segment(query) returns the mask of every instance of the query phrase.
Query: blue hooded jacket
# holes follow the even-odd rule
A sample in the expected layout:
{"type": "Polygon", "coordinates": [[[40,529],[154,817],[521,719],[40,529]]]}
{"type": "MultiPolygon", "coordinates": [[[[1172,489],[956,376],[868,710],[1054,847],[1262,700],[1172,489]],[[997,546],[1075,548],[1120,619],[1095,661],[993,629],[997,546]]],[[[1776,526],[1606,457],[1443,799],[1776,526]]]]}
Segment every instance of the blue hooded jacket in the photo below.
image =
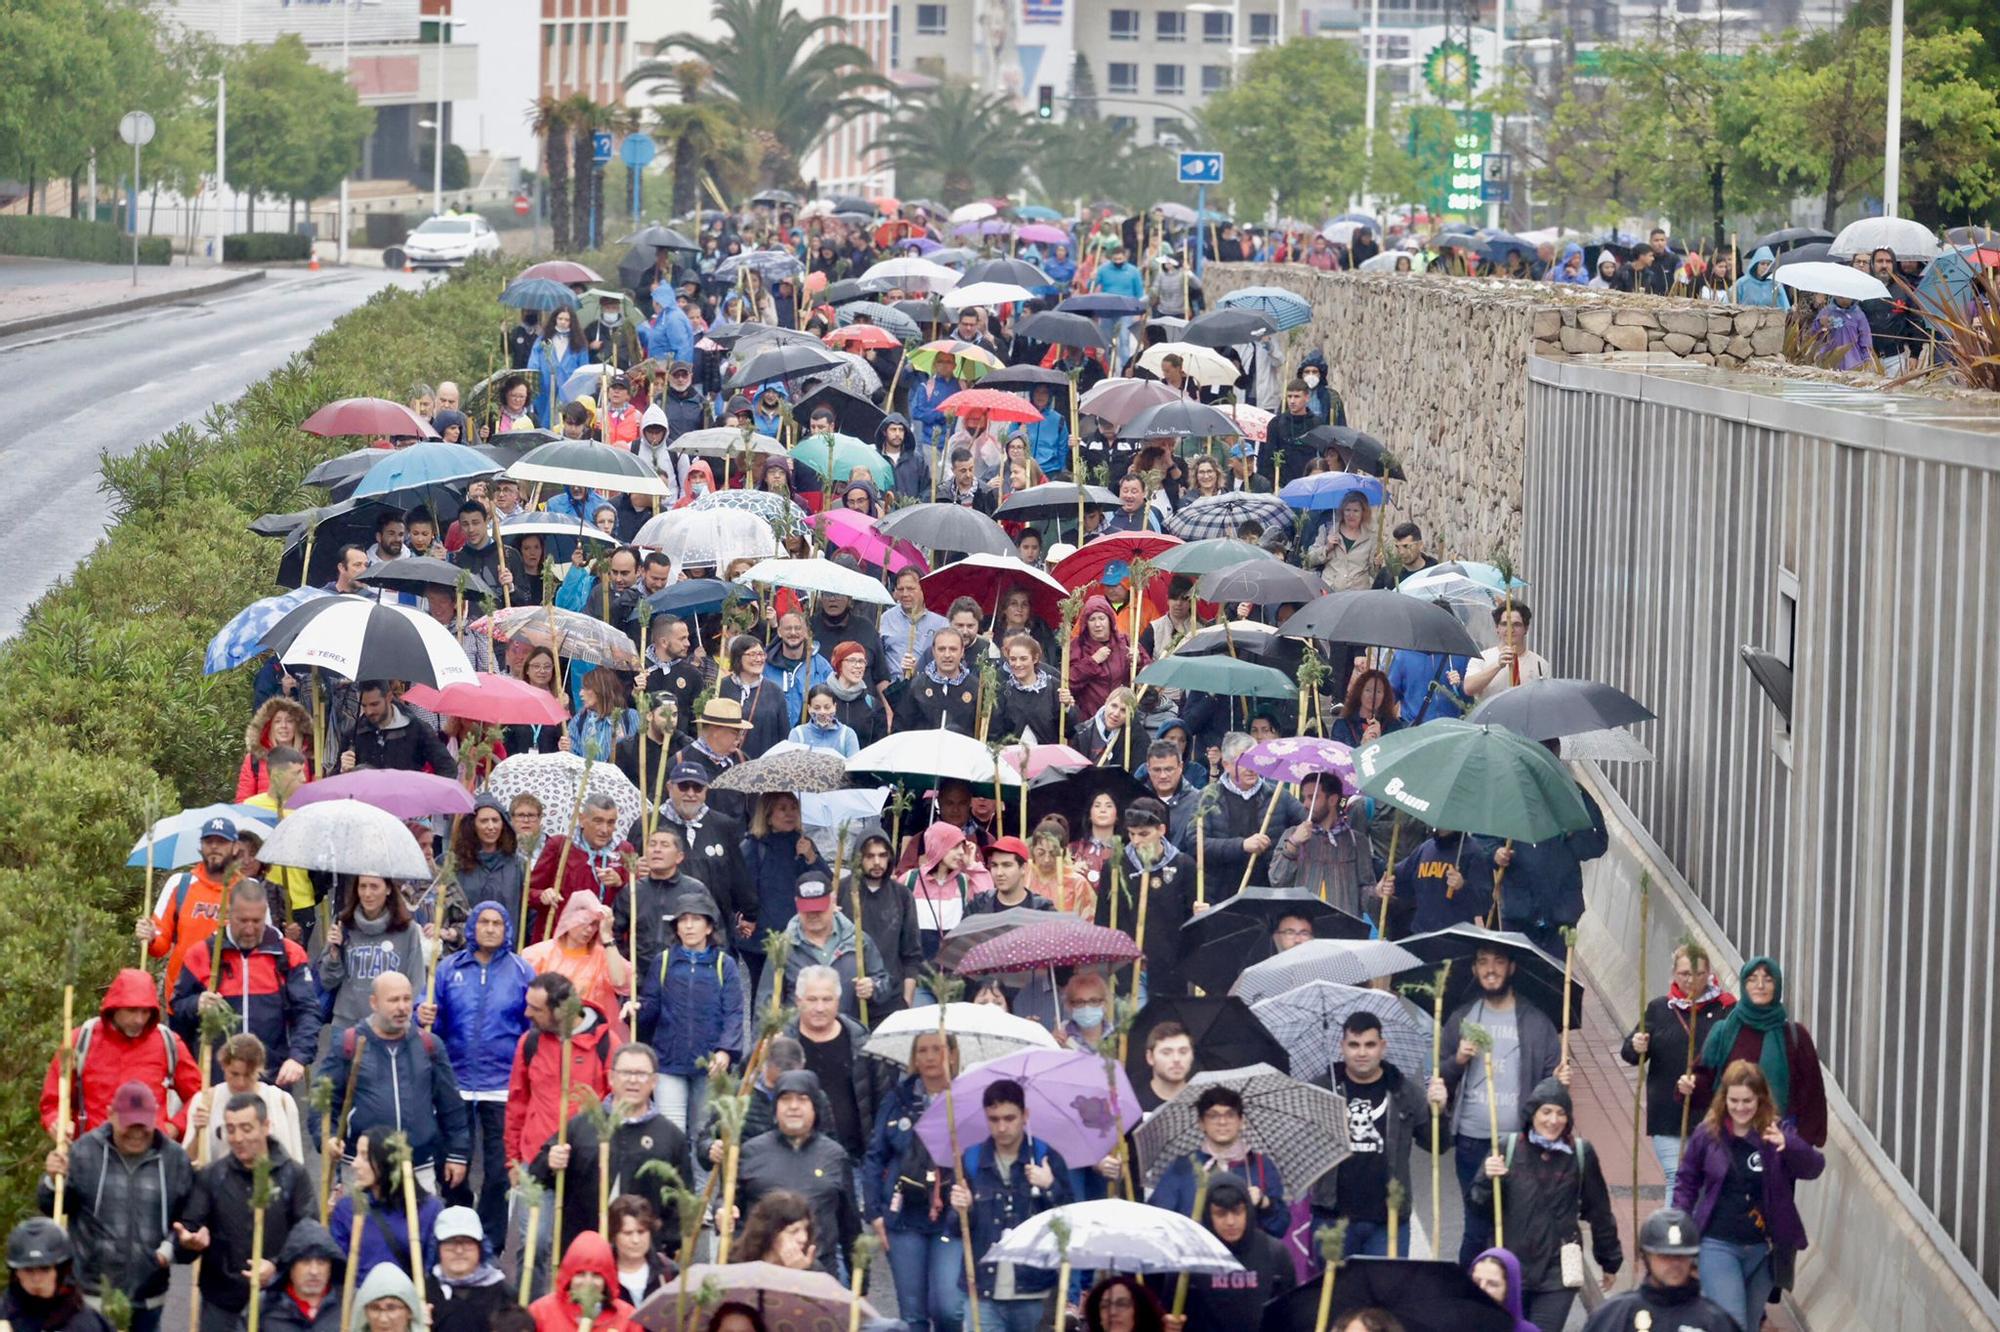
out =
{"type": "Polygon", "coordinates": [[[439,1009],[433,1031],[442,1040],[463,1092],[504,1091],[508,1086],[516,1046],[527,1028],[524,998],[535,971],[512,950],[517,930],[512,911],[504,902],[488,899],[472,907],[465,931],[470,940],[482,911],[497,910],[505,921],[505,940],[489,961],[482,963],[474,946],[446,955],[438,962],[436,1003],[439,1009]]]}
{"type": "Polygon", "coordinates": [[[1583,250],[1580,244],[1572,242],[1565,245],[1547,274],[1547,280],[1554,284],[1587,286],[1591,274],[1581,266],[1575,274],[1567,272],[1567,265],[1573,257],[1580,260],[1583,256],[1583,250]]]}
{"type": "Polygon", "coordinates": [[[910,386],[908,400],[909,413],[914,425],[917,439],[923,446],[926,453],[935,452],[934,439],[941,444],[951,433],[952,425],[938,407],[959,390],[955,379],[933,375],[925,375],[910,386]]]}
{"type": "Polygon", "coordinates": [[[746,1041],[746,983],[738,962],[730,953],[721,930],[721,913],[706,892],[679,898],[679,909],[706,915],[716,930],[707,949],[695,952],[677,941],[663,953],[659,968],[649,966],[641,981],[637,1030],[655,1051],[661,1072],[683,1077],[702,1076],[696,1062],[717,1050],[725,1050],[736,1068],[743,1064],[746,1041]]]}
{"type": "Polygon", "coordinates": [[[1768,246],[1759,246],[1748,259],[1743,276],[1735,283],[1733,293],[1735,303],[1742,306],[1790,309],[1789,294],[1775,280],[1776,263],[1774,254],[1768,246]],[[1771,273],[1757,277],[1757,269],[1764,264],[1772,265],[1771,273]]]}
{"type": "Polygon", "coordinates": [[[1045,406],[1040,421],[1022,427],[1034,464],[1050,476],[1070,466],[1069,433],[1066,417],[1051,395],[1050,402],[1045,406]]]}
{"type": "Polygon", "coordinates": [[[654,320],[645,330],[645,344],[648,355],[656,358],[683,361],[691,365],[694,361],[695,337],[692,323],[679,308],[672,291],[663,286],[655,289],[654,298],[658,312],[654,320]]]}

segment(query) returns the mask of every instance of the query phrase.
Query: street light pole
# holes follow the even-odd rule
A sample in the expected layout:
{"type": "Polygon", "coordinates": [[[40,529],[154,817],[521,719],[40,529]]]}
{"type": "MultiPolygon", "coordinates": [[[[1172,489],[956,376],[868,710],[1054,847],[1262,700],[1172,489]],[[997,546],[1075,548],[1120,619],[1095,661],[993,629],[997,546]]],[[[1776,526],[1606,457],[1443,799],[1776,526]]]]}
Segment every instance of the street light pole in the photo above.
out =
{"type": "MultiPolygon", "coordinates": [[[[1506,48],[1507,0],[1496,0],[1495,37],[1495,63],[1494,88],[1504,90],[1506,48]]],[[[1489,150],[1496,155],[1502,152],[1503,116],[1497,108],[1493,111],[1489,150]]],[[[1486,205],[1486,224],[1488,228],[1498,228],[1500,221],[1500,203],[1497,198],[1486,205]]]]}
{"type": "Polygon", "coordinates": [[[1883,211],[1886,218],[1899,216],[1901,91],[1904,42],[1904,0],[1891,0],[1884,176],[1883,211]]]}
{"type": "Polygon", "coordinates": [[[434,151],[434,187],[433,216],[441,216],[443,212],[442,197],[442,155],[445,131],[445,48],[446,34],[451,20],[449,16],[441,13],[438,17],[438,42],[437,75],[438,81],[434,151]]]}
{"type": "Polygon", "coordinates": [[[1364,173],[1363,205],[1372,212],[1372,161],[1374,140],[1377,124],[1378,71],[1379,49],[1379,0],[1369,0],[1368,44],[1366,67],[1364,127],[1364,159],[1370,166],[1364,173]]]}

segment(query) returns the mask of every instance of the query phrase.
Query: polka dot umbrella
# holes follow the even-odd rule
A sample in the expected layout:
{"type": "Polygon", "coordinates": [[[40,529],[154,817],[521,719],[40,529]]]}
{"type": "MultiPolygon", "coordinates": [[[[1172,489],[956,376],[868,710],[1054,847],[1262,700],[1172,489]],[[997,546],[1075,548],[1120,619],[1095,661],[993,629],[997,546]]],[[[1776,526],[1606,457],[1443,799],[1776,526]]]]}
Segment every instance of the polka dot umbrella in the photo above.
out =
{"type": "Polygon", "coordinates": [[[1126,933],[1073,918],[1057,916],[1044,923],[1027,926],[978,944],[967,953],[956,969],[960,976],[972,977],[1091,965],[1120,965],[1139,959],[1140,949],[1126,933]]]}

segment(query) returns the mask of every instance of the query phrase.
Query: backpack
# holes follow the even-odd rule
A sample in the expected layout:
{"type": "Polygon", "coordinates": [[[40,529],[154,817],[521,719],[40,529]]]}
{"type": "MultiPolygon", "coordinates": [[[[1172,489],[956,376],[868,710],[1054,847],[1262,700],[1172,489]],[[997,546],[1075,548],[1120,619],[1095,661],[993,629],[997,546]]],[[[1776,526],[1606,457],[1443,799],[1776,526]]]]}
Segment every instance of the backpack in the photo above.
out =
{"type": "MultiPolygon", "coordinates": [[[[102,1020],[100,1016],[94,1016],[79,1025],[72,1052],[71,1076],[74,1080],[72,1095],[73,1106],[79,1119],[84,1119],[83,1073],[91,1043],[102,1020]]],[[[155,1019],[155,1030],[163,1039],[166,1069],[165,1084],[170,1089],[174,1084],[178,1057],[179,1041],[165,1022],[155,1019]]]]}

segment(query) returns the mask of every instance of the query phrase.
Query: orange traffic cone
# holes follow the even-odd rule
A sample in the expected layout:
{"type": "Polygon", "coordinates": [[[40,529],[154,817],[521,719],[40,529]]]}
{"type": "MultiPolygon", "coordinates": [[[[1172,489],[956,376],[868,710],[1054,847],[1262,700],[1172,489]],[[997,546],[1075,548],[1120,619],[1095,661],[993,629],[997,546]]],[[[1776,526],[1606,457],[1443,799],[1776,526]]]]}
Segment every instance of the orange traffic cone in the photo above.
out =
{"type": "Polygon", "coordinates": [[[309,271],[319,271],[320,267],[316,248],[310,252],[310,256],[308,268],[309,271]]]}

